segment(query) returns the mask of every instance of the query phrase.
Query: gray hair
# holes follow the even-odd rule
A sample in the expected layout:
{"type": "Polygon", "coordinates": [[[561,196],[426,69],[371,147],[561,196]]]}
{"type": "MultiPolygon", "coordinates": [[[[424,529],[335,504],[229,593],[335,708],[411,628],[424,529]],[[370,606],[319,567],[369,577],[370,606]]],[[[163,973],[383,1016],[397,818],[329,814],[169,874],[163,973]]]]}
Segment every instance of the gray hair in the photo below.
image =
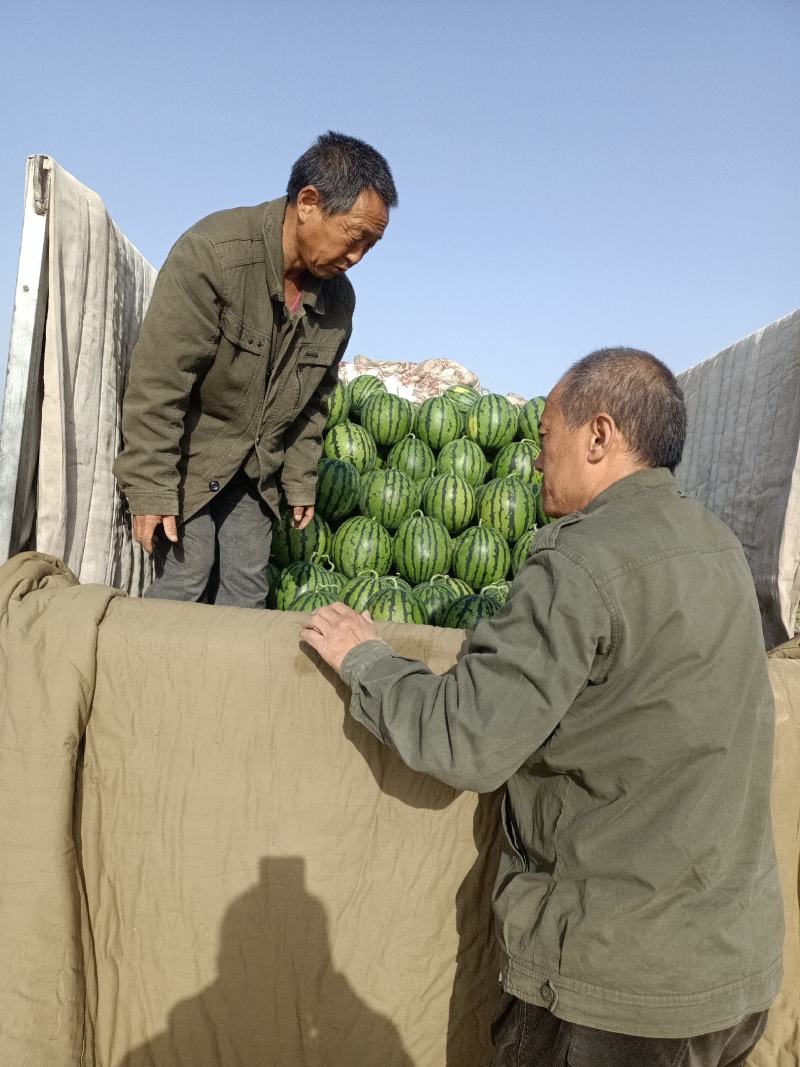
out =
{"type": "Polygon", "coordinates": [[[612,417],[625,439],[639,459],[649,467],[665,467],[674,472],[681,459],[686,435],[686,411],[683,394],[674,375],[665,364],[649,353],[631,348],[620,347],[597,350],[573,364],[559,382],[556,401],[568,427],[574,431],[603,411],[612,417]]]}
{"type": "Polygon", "coordinates": [[[307,186],[313,186],[319,192],[323,211],[327,214],[341,214],[350,210],[361,192],[372,189],[389,209],[398,206],[398,196],[390,168],[383,156],[363,141],[334,131],[329,131],[321,136],[293,165],[287,188],[288,203],[295,203],[301,190],[307,186]]]}

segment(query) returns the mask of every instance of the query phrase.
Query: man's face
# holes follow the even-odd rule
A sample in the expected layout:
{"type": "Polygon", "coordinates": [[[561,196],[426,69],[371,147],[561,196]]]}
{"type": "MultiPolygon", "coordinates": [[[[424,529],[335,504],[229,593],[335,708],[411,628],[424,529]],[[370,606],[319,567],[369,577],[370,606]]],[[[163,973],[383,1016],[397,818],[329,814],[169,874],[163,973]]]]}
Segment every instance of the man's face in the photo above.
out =
{"type": "Polygon", "coordinates": [[[567,426],[558,404],[558,384],[548,396],[540,423],[541,451],[535,465],[543,474],[541,491],[543,508],[550,517],[561,517],[581,509],[587,505],[592,498],[591,465],[588,459],[588,449],[592,431],[588,424],[573,431],[567,426]]]}
{"type": "Polygon", "coordinates": [[[372,190],[365,190],[358,197],[350,210],[342,214],[325,215],[317,199],[303,197],[302,192],[298,202],[298,224],[297,235],[298,249],[306,269],[313,275],[320,278],[330,278],[343,273],[358,262],[381,238],[389,222],[388,209],[379,195],[372,190]]]}

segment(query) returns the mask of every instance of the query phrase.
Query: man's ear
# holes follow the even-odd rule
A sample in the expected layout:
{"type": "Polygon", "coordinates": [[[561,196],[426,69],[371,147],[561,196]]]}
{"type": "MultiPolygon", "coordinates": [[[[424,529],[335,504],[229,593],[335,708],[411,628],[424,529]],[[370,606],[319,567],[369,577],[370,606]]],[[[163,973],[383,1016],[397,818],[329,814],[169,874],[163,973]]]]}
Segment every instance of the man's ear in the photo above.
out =
{"type": "Polygon", "coordinates": [[[321,212],[322,204],[320,194],[316,187],[310,185],[302,188],[297,196],[296,207],[298,217],[302,220],[306,219],[315,212],[321,212]]]}
{"type": "Polygon", "coordinates": [[[606,457],[619,435],[614,419],[606,413],[601,412],[593,418],[590,424],[589,449],[589,462],[597,462],[606,457]]]}

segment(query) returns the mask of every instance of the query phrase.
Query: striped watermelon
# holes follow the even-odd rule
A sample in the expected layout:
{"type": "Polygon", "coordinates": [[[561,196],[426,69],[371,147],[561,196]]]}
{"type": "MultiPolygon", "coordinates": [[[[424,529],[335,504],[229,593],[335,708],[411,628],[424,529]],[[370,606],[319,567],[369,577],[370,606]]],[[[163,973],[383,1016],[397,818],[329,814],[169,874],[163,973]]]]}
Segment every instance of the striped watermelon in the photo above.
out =
{"type": "Polygon", "coordinates": [[[493,528],[509,543],[513,543],[527,531],[536,525],[537,513],[536,499],[532,488],[519,478],[509,477],[495,479],[487,484],[486,491],[482,494],[478,512],[483,524],[493,528]]]}
{"type": "Polygon", "coordinates": [[[417,495],[414,482],[400,470],[387,469],[367,473],[362,480],[359,504],[361,513],[378,521],[388,530],[394,532],[404,520],[408,518],[417,505],[417,495]]]}
{"type": "Polygon", "coordinates": [[[323,450],[325,456],[334,459],[342,459],[350,461],[361,474],[372,467],[377,455],[377,450],[375,442],[369,433],[362,427],[347,420],[333,427],[325,436],[323,450]]]}
{"type": "Polygon", "coordinates": [[[413,591],[414,598],[419,605],[425,617],[425,621],[432,625],[442,626],[446,611],[449,606],[460,595],[450,585],[440,580],[432,580],[416,586],[413,591]]]}
{"type": "Polygon", "coordinates": [[[527,401],[518,411],[518,436],[523,439],[532,440],[536,445],[541,445],[539,429],[539,424],[545,403],[545,398],[540,396],[527,401]]]}
{"type": "Polygon", "coordinates": [[[359,499],[360,479],[359,472],[350,461],[322,458],[318,465],[318,476],[316,492],[316,509],[328,522],[335,522],[344,518],[356,508],[359,499]]]}
{"type": "Polygon", "coordinates": [[[333,539],[332,556],[337,569],[350,579],[365,571],[374,570],[380,575],[387,573],[391,566],[392,552],[392,538],[382,525],[369,517],[354,516],[343,523],[336,532],[333,539]]]}
{"type": "Polygon", "coordinates": [[[553,518],[550,518],[546,513],[543,506],[541,494],[541,484],[535,484],[532,489],[536,503],[536,525],[541,527],[550,522],[557,521],[553,518]]]}
{"type": "Polygon", "coordinates": [[[456,385],[448,388],[442,395],[453,403],[462,415],[465,416],[474,404],[479,400],[481,395],[479,391],[468,386],[462,385],[456,385]]]}
{"type": "Polygon", "coordinates": [[[318,562],[301,562],[290,564],[283,572],[279,581],[276,593],[276,607],[280,610],[286,610],[296,597],[302,593],[322,588],[332,589],[338,598],[339,588],[339,579],[334,573],[333,569],[318,562]]]}
{"type": "Polygon", "coordinates": [[[455,405],[444,396],[428,398],[421,404],[417,414],[416,425],[416,435],[434,451],[438,451],[443,445],[453,440],[460,435],[463,429],[462,417],[455,405]]]}
{"type": "Polygon", "coordinates": [[[523,534],[515,544],[512,554],[511,567],[512,575],[516,576],[528,556],[536,530],[532,529],[523,534]]]}
{"type": "Polygon", "coordinates": [[[515,476],[530,484],[537,483],[541,480],[541,473],[535,469],[535,463],[541,451],[539,445],[531,440],[522,440],[506,445],[497,453],[492,468],[492,478],[499,478],[515,476]]]}
{"type": "Polygon", "coordinates": [[[466,529],[455,541],[453,553],[452,571],[454,576],[465,582],[474,590],[504,579],[510,567],[510,553],[507,543],[496,530],[484,525],[480,525],[466,529]]]}
{"type": "Polygon", "coordinates": [[[267,568],[267,579],[268,585],[267,608],[272,609],[276,609],[276,598],[277,586],[280,578],[281,572],[280,568],[270,561],[267,568]]]}
{"type": "Polygon", "coordinates": [[[415,417],[414,407],[410,401],[390,393],[377,390],[369,395],[361,411],[361,425],[373,438],[379,446],[390,446],[395,444],[408,434],[414,427],[415,417]]]}
{"type": "Polygon", "coordinates": [[[435,469],[435,457],[430,447],[413,434],[408,434],[390,450],[387,460],[387,466],[402,471],[415,481],[420,481],[432,475],[435,469]]]}
{"type": "Polygon", "coordinates": [[[516,409],[506,397],[498,394],[489,394],[482,397],[468,412],[466,430],[468,437],[484,449],[496,450],[509,443],[514,439],[517,431],[517,416],[516,409]]]}
{"type": "Polygon", "coordinates": [[[451,628],[474,630],[481,620],[492,618],[500,606],[494,599],[477,594],[473,594],[458,599],[449,606],[444,617],[444,626],[451,628]]]}
{"type": "Polygon", "coordinates": [[[380,621],[421,624],[426,621],[424,613],[409,589],[399,584],[387,585],[371,598],[367,605],[367,610],[375,621],[380,621]]]}
{"type": "Polygon", "coordinates": [[[326,431],[345,420],[348,416],[350,404],[349,396],[345,383],[337,382],[332,391],[328,396],[326,402],[327,419],[322,431],[326,431]]]}
{"type": "Polygon", "coordinates": [[[332,536],[330,528],[321,515],[315,513],[310,523],[302,531],[293,527],[291,510],[282,514],[280,522],[276,523],[273,530],[272,556],[280,567],[287,567],[291,562],[310,561],[315,554],[326,555],[330,551],[332,536]]]}
{"type": "MultiPolygon", "coordinates": [[[[480,591],[480,595],[487,597],[493,600],[500,606],[506,603],[510,589],[510,583],[504,580],[484,587],[480,591]]],[[[512,554],[512,562],[513,560],[513,552],[512,554]]]]}
{"type": "Polygon", "coordinates": [[[333,588],[323,587],[301,593],[291,601],[285,610],[300,612],[312,612],[321,607],[336,603],[339,599],[338,591],[333,588]]]}
{"type": "Polygon", "coordinates": [[[433,582],[440,582],[448,586],[456,594],[456,598],[470,594],[474,592],[473,588],[466,582],[449,574],[437,574],[430,580],[433,582]]]}
{"type": "Polygon", "coordinates": [[[367,399],[376,392],[386,392],[386,386],[382,380],[373,375],[365,374],[358,376],[350,382],[348,388],[351,417],[359,418],[363,407],[367,399]]]}
{"type": "Polygon", "coordinates": [[[448,532],[442,523],[417,511],[400,525],[395,537],[394,548],[394,558],[397,571],[413,585],[429,580],[435,574],[448,570],[451,556],[451,542],[448,532]]]}
{"type": "Polygon", "coordinates": [[[341,601],[354,610],[360,612],[364,611],[369,599],[380,591],[382,579],[374,569],[359,574],[347,581],[340,591],[341,601]]]}
{"type": "Polygon", "coordinates": [[[475,513],[475,495],[470,485],[464,479],[452,474],[443,474],[429,480],[424,489],[421,502],[422,509],[425,514],[441,521],[451,535],[458,533],[468,525],[475,513]]]}
{"type": "Polygon", "coordinates": [[[465,437],[461,437],[444,445],[439,452],[437,460],[437,470],[440,474],[451,473],[463,478],[472,486],[476,487],[484,481],[488,467],[484,454],[479,445],[465,437]]]}

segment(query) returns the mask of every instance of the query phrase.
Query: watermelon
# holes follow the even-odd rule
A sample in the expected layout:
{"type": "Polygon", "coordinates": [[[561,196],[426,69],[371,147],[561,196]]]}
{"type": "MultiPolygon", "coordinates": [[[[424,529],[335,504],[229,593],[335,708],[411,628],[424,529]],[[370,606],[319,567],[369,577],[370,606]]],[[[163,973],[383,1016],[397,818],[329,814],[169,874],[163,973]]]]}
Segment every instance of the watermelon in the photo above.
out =
{"type": "Polygon", "coordinates": [[[468,595],[474,592],[473,588],[466,582],[451,575],[443,574],[437,574],[432,577],[431,582],[440,582],[448,586],[455,593],[457,597],[468,595]]]}
{"type": "Polygon", "coordinates": [[[395,444],[408,434],[414,426],[415,416],[414,407],[410,401],[390,393],[377,390],[368,397],[361,411],[361,425],[372,437],[378,446],[390,446],[395,444]]]}
{"type": "Polygon", "coordinates": [[[456,599],[448,608],[444,617],[444,626],[459,629],[474,630],[481,620],[491,618],[496,613],[500,606],[494,599],[477,594],[473,594],[456,599]]]}
{"type": "Polygon", "coordinates": [[[462,417],[455,405],[444,396],[428,398],[420,405],[416,421],[416,435],[434,451],[438,451],[443,445],[453,440],[461,434],[463,428],[462,417]]]}
{"type": "Polygon", "coordinates": [[[530,550],[532,541],[536,533],[536,529],[531,529],[522,535],[516,543],[512,552],[511,569],[512,575],[516,575],[527,558],[530,550]]]}
{"type": "Polygon", "coordinates": [[[425,514],[441,521],[451,535],[458,533],[468,525],[475,513],[475,495],[469,483],[456,475],[447,473],[437,476],[426,483],[422,496],[421,505],[425,514]]]}
{"type": "Polygon", "coordinates": [[[523,439],[531,440],[537,445],[541,445],[539,429],[539,425],[545,402],[545,397],[538,396],[528,401],[518,410],[518,436],[523,439]]]}
{"type": "Polygon", "coordinates": [[[394,532],[403,520],[408,518],[418,504],[415,484],[408,475],[397,469],[387,469],[369,472],[362,478],[359,502],[362,514],[378,521],[389,531],[394,532]]]}
{"type": "Polygon", "coordinates": [[[536,498],[532,488],[519,478],[511,477],[495,479],[487,484],[486,491],[482,494],[478,514],[483,523],[498,531],[505,540],[512,544],[527,531],[535,527],[537,518],[537,509],[536,498]]]}
{"type": "Polygon", "coordinates": [[[323,587],[301,593],[290,602],[285,610],[311,613],[321,607],[336,603],[339,599],[338,589],[323,587]]]}
{"type": "Polygon", "coordinates": [[[502,580],[508,572],[510,564],[510,553],[507,543],[496,530],[482,524],[475,527],[470,527],[461,534],[454,543],[452,569],[454,576],[465,582],[474,590],[502,580]]]}
{"type": "Polygon", "coordinates": [[[461,595],[447,583],[442,581],[432,580],[418,585],[414,588],[413,593],[414,598],[419,605],[425,617],[425,621],[432,625],[442,626],[445,613],[450,604],[461,595]]]}
{"type": "Polygon", "coordinates": [[[492,465],[492,478],[501,478],[512,476],[518,477],[528,483],[533,484],[541,481],[541,473],[535,469],[535,463],[541,451],[539,445],[531,440],[523,440],[508,444],[498,452],[492,465]]]}
{"type": "Polygon", "coordinates": [[[296,597],[302,593],[322,588],[332,589],[338,599],[339,591],[339,579],[330,566],[325,565],[321,562],[308,562],[300,561],[289,566],[283,571],[278,584],[276,594],[276,607],[280,610],[286,610],[296,597]]]}
{"type": "Polygon", "coordinates": [[[332,391],[328,396],[326,402],[327,417],[322,431],[327,431],[347,418],[350,406],[349,394],[345,384],[341,382],[337,382],[332,391]]]}
{"type": "Polygon", "coordinates": [[[444,445],[439,452],[437,460],[437,471],[441,474],[450,473],[461,477],[474,488],[483,482],[488,468],[483,451],[479,445],[465,437],[461,437],[444,445]]]}
{"type": "Polygon", "coordinates": [[[291,510],[282,514],[280,521],[274,524],[271,555],[280,567],[287,567],[291,562],[310,561],[315,554],[324,555],[330,551],[332,535],[329,527],[321,515],[315,513],[310,523],[302,531],[293,527],[291,510]]]}
{"type": "Polygon", "coordinates": [[[358,376],[350,382],[348,388],[351,417],[358,418],[367,399],[377,392],[386,392],[386,386],[382,380],[373,375],[364,374],[358,376]]]}
{"type": "Polygon", "coordinates": [[[548,516],[544,510],[541,495],[541,485],[536,483],[532,488],[536,504],[536,525],[540,527],[550,522],[557,520],[548,516]]]}
{"type": "Polygon", "coordinates": [[[479,399],[467,414],[466,435],[483,449],[496,450],[511,442],[515,437],[517,430],[517,410],[506,397],[498,394],[487,394],[479,399]]]}
{"type": "Polygon", "coordinates": [[[419,481],[431,476],[434,472],[436,463],[434,455],[430,447],[413,434],[408,434],[390,450],[387,460],[387,466],[402,471],[415,481],[419,481]]]}
{"type": "Polygon", "coordinates": [[[343,522],[333,537],[332,554],[335,565],[347,578],[353,578],[358,574],[368,570],[375,570],[379,575],[386,574],[390,568],[392,556],[392,538],[380,523],[369,517],[355,516],[343,522]]]}
{"type": "Polygon", "coordinates": [[[445,390],[443,396],[456,406],[460,413],[465,416],[474,404],[480,399],[481,395],[479,391],[468,386],[462,385],[454,385],[445,390]]]}
{"type": "Polygon", "coordinates": [[[506,603],[509,594],[510,582],[503,580],[484,587],[480,590],[480,595],[488,597],[496,602],[500,606],[506,603]]]}
{"type": "Polygon", "coordinates": [[[411,591],[399,584],[387,586],[371,597],[367,605],[367,610],[375,621],[383,621],[421,624],[426,621],[424,612],[411,591]]]}
{"type": "Polygon", "coordinates": [[[443,524],[436,519],[424,516],[421,511],[416,511],[401,524],[395,537],[394,548],[394,560],[398,572],[413,585],[429,580],[433,575],[445,571],[449,568],[451,555],[451,543],[449,535],[443,524]]]}
{"type": "Polygon", "coordinates": [[[359,499],[360,477],[354,465],[350,461],[322,458],[318,465],[318,476],[316,494],[316,510],[328,521],[335,522],[344,518],[356,508],[359,499]]]}
{"type": "Polygon", "coordinates": [[[350,461],[361,474],[372,467],[378,454],[375,442],[369,433],[362,427],[346,419],[332,428],[324,438],[323,452],[326,457],[334,459],[342,459],[350,461]]]}
{"type": "Polygon", "coordinates": [[[369,570],[356,575],[347,581],[340,591],[341,601],[354,610],[360,612],[364,611],[369,599],[380,591],[382,579],[375,570],[369,570]]]}

